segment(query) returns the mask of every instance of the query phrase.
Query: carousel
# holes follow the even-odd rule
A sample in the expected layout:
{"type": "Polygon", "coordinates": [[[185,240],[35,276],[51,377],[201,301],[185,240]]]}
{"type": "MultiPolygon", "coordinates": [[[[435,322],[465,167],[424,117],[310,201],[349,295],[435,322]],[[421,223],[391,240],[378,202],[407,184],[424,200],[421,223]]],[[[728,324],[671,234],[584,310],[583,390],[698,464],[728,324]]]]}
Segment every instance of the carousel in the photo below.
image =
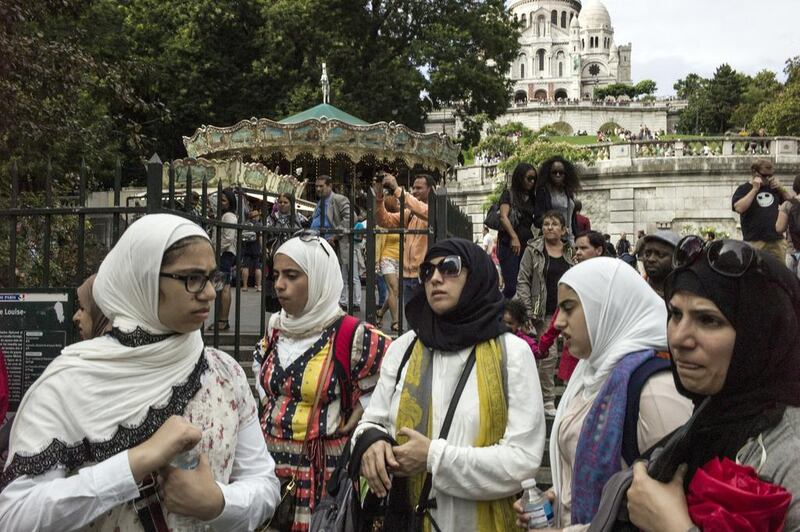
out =
{"type": "Polygon", "coordinates": [[[445,180],[456,163],[459,149],[448,136],[440,133],[421,133],[394,122],[381,122],[370,124],[337,108],[330,104],[330,86],[324,62],[321,80],[322,103],[310,109],[278,121],[262,118],[252,118],[227,127],[202,126],[192,136],[182,138],[189,158],[173,161],[176,184],[185,184],[189,171],[193,182],[204,180],[211,186],[235,186],[271,195],[288,191],[299,199],[314,199],[314,180],[321,175],[331,175],[339,192],[362,198],[376,171],[383,170],[390,171],[408,185],[412,175],[426,172],[441,180],[445,180]]]}

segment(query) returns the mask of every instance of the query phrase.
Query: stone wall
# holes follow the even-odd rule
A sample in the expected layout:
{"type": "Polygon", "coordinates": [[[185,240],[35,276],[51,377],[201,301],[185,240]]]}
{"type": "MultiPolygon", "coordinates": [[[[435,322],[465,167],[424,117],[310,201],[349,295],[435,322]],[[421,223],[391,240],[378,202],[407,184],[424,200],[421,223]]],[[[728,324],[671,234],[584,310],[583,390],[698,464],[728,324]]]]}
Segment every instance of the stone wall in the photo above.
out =
{"type": "MultiPolygon", "coordinates": [[[[569,124],[573,131],[584,130],[593,135],[606,123],[613,122],[638,134],[641,125],[646,125],[653,131],[668,130],[668,113],[672,108],[670,104],[645,105],[637,102],[627,105],[604,105],[591,102],[582,102],[575,104],[564,104],[529,102],[523,105],[509,108],[506,113],[495,121],[499,124],[505,124],[509,122],[519,122],[534,130],[540,130],[543,126],[561,122],[569,124]]],[[[460,124],[452,114],[452,110],[444,109],[430,113],[426,119],[425,132],[438,132],[456,135],[460,128],[460,124]]]]}
{"type": "MultiPolygon", "coordinates": [[[[731,209],[731,198],[736,187],[749,179],[753,156],[685,157],[635,159],[627,158],[598,161],[594,166],[582,168],[583,190],[577,195],[584,203],[584,214],[590,218],[593,228],[612,235],[614,241],[621,232],[635,235],[639,229],[651,233],[659,229],[671,229],[681,234],[688,224],[695,227],[712,226],[737,238],[741,237],[738,214],[731,209]]],[[[448,190],[454,202],[463,207],[472,218],[476,237],[481,234],[484,215],[481,207],[496,182],[504,180],[502,173],[492,178],[485,167],[458,168],[457,182],[448,184],[448,190]]],[[[800,174],[800,157],[795,139],[793,148],[770,158],[774,161],[776,175],[784,185],[790,188],[795,175],[800,174]]]]}
{"type": "Polygon", "coordinates": [[[615,106],[593,105],[554,105],[542,106],[537,103],[532,103],[526,107],[512,108],[496,120],[500,124],[511,122],[520,122],[532,130],[537,130],[546,125],[562,122],[569,124],[574,132],[579,130],[586,131],[590,134],[594,134],[606,123],[613,122],[624,128],[638,133],[642,125],[649,127],[652,131],[667,130],[667,108],[651,106],[615,106]]]}

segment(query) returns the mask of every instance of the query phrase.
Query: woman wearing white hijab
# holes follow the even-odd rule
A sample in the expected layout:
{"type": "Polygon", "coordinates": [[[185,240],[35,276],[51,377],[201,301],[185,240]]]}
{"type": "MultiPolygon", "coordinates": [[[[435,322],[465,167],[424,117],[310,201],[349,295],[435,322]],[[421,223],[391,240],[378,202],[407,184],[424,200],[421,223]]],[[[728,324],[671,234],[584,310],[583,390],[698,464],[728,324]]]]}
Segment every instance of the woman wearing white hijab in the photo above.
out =
{"type": "Polygon", "coordinates": [[[258,345],[254,357],[257,362],[258,381],[264,390],[262,424],[267,445],[276,461],[276,472],[282,483],[282,494],[287,494],[270,526],[282,530],[302,531],[308,529],[311,511],[324,493],[324,484],[329,477],[378,380],[378,369],[391,340],[371,326],[345,314],[338,305],[343,283],[336,254],[327,241],[309,231],[284,243],[276,252],[273,265],[274,285],[282,310],[271,317],[266,336],[258,345]]]}
{"type": "MultiPolygon", "coordinates": [[[[635,371],[646,364],[658,365],[657,352],[667,351],[666,329],[667,315],[665,303],[635,271],[619,260],[601,257],[576,265],[561,278],[558,289],[559,314],[556,323],[571,353],[580,360],[559,404],[550,439],[550,452],[556,525],[573,531],[586,529],[597,510],[603,486],[613,473],[628,465],[623,458],[623,431],[626,419],[628,385],[635,371]]],[[[692,404],[677,393],[667,360],[662,368],[647,379],[641,390],[635,440],[638,453],[645,451],[688,419],[692,408],[692,404]]]]}
{"type": "Polygon", "coordinates": [[[252,530],[271,515],[278,501],[278,483],[258,425],[255,403],[242,368],[226,353],[204,346],[200,331],[221,282],[207,234],[198,225],[177,216],[161,214],[142,217],[126,231],[102,263],[93,286],[94,299],[113,326],[110,334],[66,347],[27,392],[19,408],[11,434],[9,458],[0,481],[0,530],[76,530],[125,531],[202,530],[208,525],[218,530],[252,530]]]}

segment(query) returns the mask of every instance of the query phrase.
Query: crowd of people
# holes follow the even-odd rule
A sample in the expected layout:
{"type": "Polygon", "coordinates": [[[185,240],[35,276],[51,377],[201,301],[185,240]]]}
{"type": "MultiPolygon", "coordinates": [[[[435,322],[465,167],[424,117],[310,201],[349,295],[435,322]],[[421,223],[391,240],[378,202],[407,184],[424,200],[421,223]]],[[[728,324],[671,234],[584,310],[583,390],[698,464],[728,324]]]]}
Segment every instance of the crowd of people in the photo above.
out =
{"type": "MultiPolygon", "coordinates": [[[[580,213],[580,178],[573,163],[555,156],[538,167],[520,163],[499,201],[500,230],[495,244],[490,235],[477,244],[453,237],[428,245],[428,197],[435,184],[429,175],[417,175],[408,192],[388,173],[375,181],[376,264],[388,291],[378,318],[389,312],[394,330],[402,302],[409,331],[394,339],[374,325],[347,314],[348,284],[360,293],[359,267],[349,267],[350,207],[347,198],[333,192],[329,177],[317,179],[318,206],[310,220],[292,219],[292,197],[280,196],[268,222],[278,227],[310,226],[267,243],[242,232],[243,246],[270,248],[271,279],[279,305],[253,355],[257,402],[239,363],[223,352],[205,345],[201,332],[216,296],[225,299],[236,257],[235,196],[224,195],[219,250],[200,225],[168,214],[145,215],[129,227],[92,277],[79,288],[75,321],[83,340],[66,348],[27,392],[12,424],[9,454],[0,481],[0,530],[254,530],[317,531],[322,502],[341,495],[332,487],[341,472],[353,476],[352,530],[506,531],[532,528],[530,511],[519,494],[537,478],[544,457],[550,416],[549,447],[552,487],[545,493],[552,530],[597,530],[599,515],[646,531],[704,529],[710,522],[755,523],[765,530],[800,529],[800,338],[800,287],[797,252],[787,253],[784,232],[798,245],[798,177],[791,193],[775,179],[769,161],[754,162],[752,178],[733,193],[732,208],[741,214],[744,241],[656,231],[629,242],[623,233],[615,246],[580,213]],[[723,467],[749,479],[730,488],[747,493],[759,516],[702,491],[709,478],[725,486],[723,467]],[[566,384],[560,402],[556,402],[556,377],[566,384]]],[[[255,249],[246,250],[247,268],[260,268],[255,249]]]]}

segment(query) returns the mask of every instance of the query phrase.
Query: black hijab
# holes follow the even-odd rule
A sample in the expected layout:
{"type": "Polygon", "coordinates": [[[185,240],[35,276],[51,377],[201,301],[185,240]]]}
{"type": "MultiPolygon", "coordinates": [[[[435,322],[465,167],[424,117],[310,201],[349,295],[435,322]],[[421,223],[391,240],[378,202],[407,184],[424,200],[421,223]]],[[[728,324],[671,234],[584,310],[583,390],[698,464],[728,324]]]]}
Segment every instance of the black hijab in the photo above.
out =
{"type": "Polygon", "coordinates": [[[499,290],[498,273],[491,259],[483,249],[468,240],[456,238],[451,238],[437,243],[430,248],[425,257],[425,261],[457,254],[462,260],[462,266],[468,270],[466,282],[456,308],[441,316],[434,313],[428,302],[424,286],[418,290],[406,305],[405,310],[410,325],[426,347],[437,350],[454,352],[497,337],[508,330],[502,319],[505,305],[504,299],[499,290]]]}
{"type": "Polygon", "coordinates": [[[665,293],[667,301],[678,291],[686,291],[713,301],[737,331],[733,353],[723,387],[718,393],[708,397],[690,392],[683,387],[673,360],[672,370],[678,392],[694,401],[696,414],[692,422],[677,430],[685,433],[676,447],[663,455],[674,467],[683,462],[688,464],[687,485],[695,471],[714,457],[727,457],[732,460],[749,439],[779,423],[787,406],[800,406],[800,284],[786,267],[768,254],[757,252],[757,262],[740,278],[727,277],[714,272],[709,265],[704,251],[702,256],[689,268],[676,271],[668,278],[665,293]]]}

